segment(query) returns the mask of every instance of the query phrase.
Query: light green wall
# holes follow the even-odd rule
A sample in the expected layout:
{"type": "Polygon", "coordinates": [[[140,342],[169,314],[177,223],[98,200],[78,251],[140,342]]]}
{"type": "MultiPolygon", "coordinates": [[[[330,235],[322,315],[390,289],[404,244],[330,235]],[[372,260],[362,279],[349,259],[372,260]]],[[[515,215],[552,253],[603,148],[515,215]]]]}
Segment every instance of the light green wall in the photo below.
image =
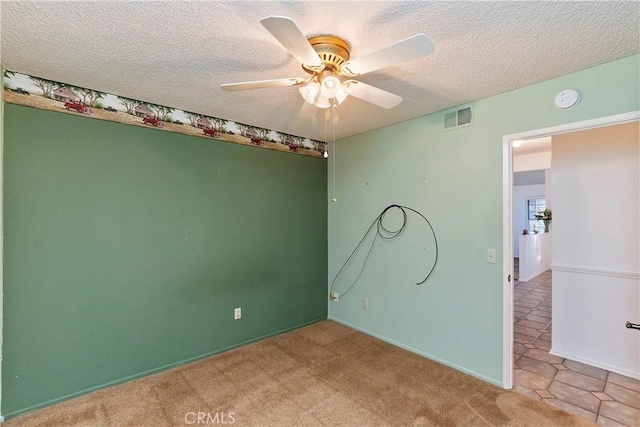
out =
{"type": "MultiPolygon", "coordinates": [[[[432,278],[422,286],[414,285],[427,267],[428,237],[414,217],[410,217],[410,229],[396,242],[376,247],[359,282],[349,294],[329,304],[329,316],[439,360],[497,384],[502,384],[503,309],[502,292],[502,204],[503,190],[502,139],[504,135],[639,110],[639,57],[638,55],[478,101],[473,104],[474,125],[450,131],[442,131],[442,113],[437,113],[338,141],[336,181],[338,203],[329,203],[329,283],[375,217],[389,204],[403,204],[419,210],[432,221],[440,243],[440,261],[432,278]],[[554,106],[554,95],[566,88],[578,89],[582,95],[581,103],[569,110],[561,111],[554,106]],[[497,264],[486,264],[487,248],[497,248],[497,264]],[[362,298],[369,298],[369,309],[362,309],[362,298]]],[[[363,251],[345,277],[353,279],[359,270],[364,256],[363,251]]],[[[342,292],[352,282],[341,279],[336,290],[342,292]]]]}
{"type": "Polygon", "coordinates": [[[4,315],[3,415],[7,416],[115,382],[193,359],[326,317],[327,244],[326,160],[251,147],[5,104],[4,315]],[[233,321],[233,308],[242,306],[242,320],[233,321]]]}

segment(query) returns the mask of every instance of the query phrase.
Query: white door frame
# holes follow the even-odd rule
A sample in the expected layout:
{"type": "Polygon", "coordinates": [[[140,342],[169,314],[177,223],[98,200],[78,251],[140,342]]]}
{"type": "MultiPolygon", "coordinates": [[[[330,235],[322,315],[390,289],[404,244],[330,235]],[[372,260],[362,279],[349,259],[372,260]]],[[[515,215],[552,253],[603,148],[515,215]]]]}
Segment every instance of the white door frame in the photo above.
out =
{"type": "Polygon", "coordinates": [[[640,110],[626,113],[577,122],[529,131],[506,135],[503,138],[503,251],[504,255],[503,262],[503,387],[510,390],[513,386],[513,261],[512,191],[513,183],[513,164],[512,141],[520,139],[526,139],[537,138],[619,124],[640,120],[640,110]]]}

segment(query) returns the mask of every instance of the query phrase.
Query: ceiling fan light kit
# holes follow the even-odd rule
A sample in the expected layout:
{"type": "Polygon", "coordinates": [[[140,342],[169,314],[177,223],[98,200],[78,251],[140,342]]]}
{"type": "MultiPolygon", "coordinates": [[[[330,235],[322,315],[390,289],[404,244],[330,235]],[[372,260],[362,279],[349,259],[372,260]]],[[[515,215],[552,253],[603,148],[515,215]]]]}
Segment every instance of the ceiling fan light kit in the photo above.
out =
{"type": "Polygon", "coordinates": [[[349,80],[342,81],[341,77],[351,78],[389,66],[428,55],[433,52],[433,43],[425,34],[418,34],[390,45],[355,60],[350,59],[351,46],[346,40],[334,35],[317,35],[306,37],[291,18],[280,16],[267,16],[260,21],[265,28],[300,62],[303,70],[312,75],[309,79],[293,78],[224,84],[220,87],[227,91],[231,91],[290,86],[299,86],[299,92],[305,101],[321,108],[340,105],[349,95],[384,108],[393,108],[403,101],[401,97],[359,81],[349,80]]]}
{"type": "Polygon", "coordinates": [[[341,104],[349,94],[347,88],[332,71],[326,69],[318,75],[314,74],[309,82],[305,85],[300,87],[299,91],[304,100],[309,103],[314,105],[319,108],[328,108],[331,104],[332,99],[336,101],[337,105],[341,104]]]}

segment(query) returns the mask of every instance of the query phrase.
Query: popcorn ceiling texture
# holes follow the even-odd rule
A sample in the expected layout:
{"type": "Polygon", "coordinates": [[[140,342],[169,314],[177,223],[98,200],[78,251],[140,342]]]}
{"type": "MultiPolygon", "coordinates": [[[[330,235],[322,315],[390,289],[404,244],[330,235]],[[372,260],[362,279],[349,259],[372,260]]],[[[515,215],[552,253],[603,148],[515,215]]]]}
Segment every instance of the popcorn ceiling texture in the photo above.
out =
{"type": "Polygon", "coordinates": [[[228,93],[219,89],[221,83],[306,76],[297,62],[258,22],[267,15],[291,16],[304,34],[333,33],[351,42],[353,59],[420,32],[434,40],[435,52],[428,57],[362,75],[359,80],[404,97],[404,101],[395,109],[385,110],[351,97],[338,108],[336,134],[340,138],[400,122],[638,53],[640,49],[640,5],[636,2],[306,2],[1,2],[1,65],[6,69],[159,104],[325,141],[324,111],[305,103],[295,87],[228,93]]]}

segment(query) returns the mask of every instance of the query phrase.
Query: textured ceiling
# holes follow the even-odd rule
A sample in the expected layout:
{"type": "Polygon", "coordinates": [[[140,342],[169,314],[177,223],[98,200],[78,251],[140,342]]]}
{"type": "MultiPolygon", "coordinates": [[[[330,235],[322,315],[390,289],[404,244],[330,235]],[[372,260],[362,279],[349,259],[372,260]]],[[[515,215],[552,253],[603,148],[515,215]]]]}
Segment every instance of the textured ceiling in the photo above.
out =
{"type": "Polygon", "coordinates": [[[339,108],[336,129],[338,138],[385,126],[628,56],[639,52],[640,2],[332,2],[322,1],[280,2],[100,2],[1,2],[1,63],[6,69],[155,103],[321,140],[325,139],[324,111],[305,103],[294,87],[228,93],[221,90],[219,84],[242,81],[305,76],[298,63],[259,23],[260,18],[273,14],[292,17],[304,34],[333,33],[351,42],[353,58],[418,33],[426,33],[435,43],[435,52],[430,56],[364,75],[358,79],[404,97],[403,103],[387,111],[350,97],[339,108]]]}

